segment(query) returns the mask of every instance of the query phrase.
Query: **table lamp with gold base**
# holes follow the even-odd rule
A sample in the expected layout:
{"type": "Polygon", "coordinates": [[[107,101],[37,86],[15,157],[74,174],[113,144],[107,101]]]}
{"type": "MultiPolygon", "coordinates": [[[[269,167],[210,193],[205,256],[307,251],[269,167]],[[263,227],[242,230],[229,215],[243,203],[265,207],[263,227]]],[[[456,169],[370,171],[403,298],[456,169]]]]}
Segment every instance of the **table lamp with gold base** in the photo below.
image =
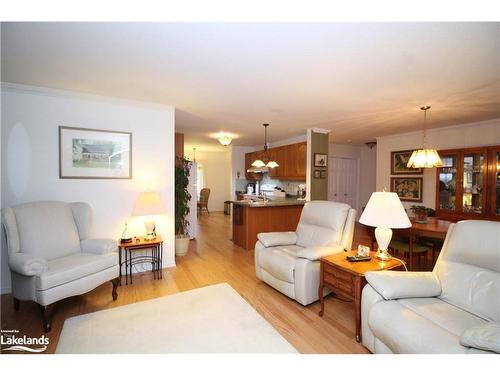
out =
{"type": "Polygon", "coordinates": [[[378,247],[375,257],[380,260],[386,261],[392,258],[388,251],[388,249],[392,236],[392,229],[407,228],[411,227],[411,223],[401,202],[397,194],[392,192],[373,192],[359,220],[360,224],[376,227],[375,232],[375,236],[378,247]]]}

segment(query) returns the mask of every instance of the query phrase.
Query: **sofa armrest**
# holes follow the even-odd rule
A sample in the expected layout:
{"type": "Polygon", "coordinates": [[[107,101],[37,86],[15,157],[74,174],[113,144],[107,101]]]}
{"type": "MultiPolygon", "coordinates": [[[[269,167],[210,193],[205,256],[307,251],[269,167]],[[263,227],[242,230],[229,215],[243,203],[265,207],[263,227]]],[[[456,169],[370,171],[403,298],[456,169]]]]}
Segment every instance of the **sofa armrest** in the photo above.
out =
{"type": "Polygon", "coordinates": [[[298,251],[296,255],[300,258],[304,258],[313,261],[319,260],[321,258],[329,255],[336,254],[343,251],[343,247],[340,245],[335,245],[333,246],[313,246],[304,248],[298,251]]]}
{"type": "Polygon", "coordinates": [[[117,249],[117,242],[111,239],[88,239],[81,241],[81,248],[82,252],[89,253],[104,255],[116,251],[117,249]]]}
{"type": "Polygon", "coordinates": [[[441,287],[440,282],[436,275],[432,272],[415,272],[393,271],[372,271],[365,274],[366,279],[371,286],[386,300],[405,298],[436,297],[441,294],[441,287]]]}
{"type": "Polygon", "coordinates": [[[9,256],[9,261],[8,261],[10,269],[15,272],[25,276],[38,276],[48,269],[48,264],[46,260],[42,258],[38,258],[33,256],[29,254],[21,253],[10,253],[9,256]]]}
{"type": "Polygon", "coordinates": [[[297,240],[297,236],[295,232],[270,232],[268,233],[259,233],[257,236],[258,240],[266,247],[278,246],[289,245],[295,245],[297,240]]]}

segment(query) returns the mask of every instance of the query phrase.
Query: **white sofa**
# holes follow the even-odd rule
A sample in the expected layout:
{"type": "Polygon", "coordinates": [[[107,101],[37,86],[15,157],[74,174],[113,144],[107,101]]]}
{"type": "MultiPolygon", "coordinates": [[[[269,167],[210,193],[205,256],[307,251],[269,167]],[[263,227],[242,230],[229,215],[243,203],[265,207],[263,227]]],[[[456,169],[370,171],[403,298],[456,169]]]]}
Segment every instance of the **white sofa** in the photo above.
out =
{"type": "Polygon", "coordinates": [[[112,297],[116,301],[119,271],[117,248],[117,243],[109,239],[89,239],[93,212],[87,203],[69,203],[53,201],[43,201],[23,204],[2,209],[2,221],[6,235],[8,251],[8,263],[11,271],[12,289],[15,310],[19,310],[19,301],[34,301],[41,306],[45,330],[49,332],[51,323],[49,307],[55,302],[68,297],[85,293],[108,281],[113,282],[112,297]]]}
{"type": "MultiPolygon", "coordinates": [[[[500,222],[472,220],[458,223],[450,226],[442,251],[432,272],[402,272],[390,271],[368,272],[366,278],[368,282],[362,293],[362,344],[374,353],[489,353],[473,345],[461,345],[470,331],[496,325],[487,322],[500,322],[500,222]]],[[[498,325],[489,336],[489,340],[495,340],[498,348],[500,339],[498,325]]]]}
{"type": "Polygon", "coordinates": [[[257,277],[282,293],[304,305],[317,301],[320,275],[320,258],[329,255],[351,249],[355,223],[356,211],[347,204],[327,201],[310,201],[304,206],[296,232],[275,232],[258,234],[258,240],[255,246],[255,268],[257,277]]]}

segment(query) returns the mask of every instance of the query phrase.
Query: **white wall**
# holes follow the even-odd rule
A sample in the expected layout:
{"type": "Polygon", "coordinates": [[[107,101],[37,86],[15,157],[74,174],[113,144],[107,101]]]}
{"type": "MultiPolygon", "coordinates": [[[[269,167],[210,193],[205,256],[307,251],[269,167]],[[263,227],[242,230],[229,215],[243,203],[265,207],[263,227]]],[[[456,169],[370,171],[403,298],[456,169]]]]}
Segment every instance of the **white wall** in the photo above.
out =
{"type": "Polygon", "coordinates": [[[371,149],[364,145],[362,146],[343,144],[330,143],[329,148],[329,157],[350,158],[357,159],[359,164],[358,204],[358,218],[361,213],[362,208],[366,205],[373,191],[375,191],[376,181],[376,147],[371,149]]]}
{"type": "MultiPolygon", "coordinates": [[[[427,144],[429,148],[444,149],[462,148],[500,144],[500,119],[486,121],[455,126],[435,129],[431,129],[427,131],[427,144]]],[[[376,183],[377,191],[381,191],[384,188],[390,189],[390,159],[392,151],[421,148],[422,146],[422,131],[414,132],[377,138],[377,162],[376,183]]],[[[423,176],[423,205],[430,207],[435,208],[435,193],[436,173],[436,169],[425,169],[423,176]]],[[[407,202],[402,203],[408,208],[415,203],[407,202]]]]}
{"type": "MultiPolygon", "coordinates": [[[[130,216],[135,201],[140,191],[150,189],[160,192],[168,212],[157,220],[158,232],[164,237],[164,266],[175,266],[174,249],[174,168],[174,108],[170,107],[45,89],[7,84],[2,86],[2,137],[1,206],[6,207],[25,202],[42,200],[84,201],[92,206],[94,212],[93,235],[99,237],[120,238],[125,222],[129,221],[129,228],[133,234],[142,235],[144,231],[142,220],[130,216]],[[133,180],[59,179],[58,146],[58,125],[133,132],[133,180]]],[[[7,264],[5,244],[2,239],[1,278],[2,293],[10,289],[10,277],[7,264]]]]}
{"type": "MultiPolygon", "coordinates": [[[[200,187],[210,188],[211,191],[208,204],[208,209],[211,211],[223,211],[224,205],[224,201],[231,199],[230,187],[231,185],[231,154],[230,149],[227,148],[220,152],[201,151],[197,150],[196,153],[196,161],[202,165],[204,177],[204,186],[200,187]]],[[[193,159],[193,150],[185,150],[186,158],[193,159]]]]}
{"type": "Polygon", "coordinates": [[[245,189],[247,181],[245,177],[246,170],[245,161],[245,154],[251,152],[255,151],[255,147],[241,146],[231,146],[231,182],[230,191],[231,199],[236,199],[234,192],[239,189],[245,189]],[[238,171],[240,174],[239,180],[237,175],[238,171]]]}

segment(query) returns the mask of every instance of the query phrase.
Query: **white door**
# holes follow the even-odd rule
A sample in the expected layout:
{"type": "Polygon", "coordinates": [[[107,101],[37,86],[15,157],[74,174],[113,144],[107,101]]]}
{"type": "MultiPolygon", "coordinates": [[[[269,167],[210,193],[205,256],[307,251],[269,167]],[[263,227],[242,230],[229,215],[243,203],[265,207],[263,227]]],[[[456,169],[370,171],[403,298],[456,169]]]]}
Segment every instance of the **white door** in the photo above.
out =
{"type": "Polygon", "coordinates": [[[188,190],[191,195],[191,199],[189,204],[190,212],[188,216],[188,220],[190,224],[188,229],[191,239],[196,238],[197,234],[198,225],[197,220],[198,222],[197,209],[197,168],[198,166],[196,162],[193,162],[191,168],[190,172],[188,190]]]}
{"type": "Polygon", "coordinates": [[[328,188],[328,200],[346,203],[357,210],[358,202],[358,159],[350,158],[329,157],[328,188]]]}

